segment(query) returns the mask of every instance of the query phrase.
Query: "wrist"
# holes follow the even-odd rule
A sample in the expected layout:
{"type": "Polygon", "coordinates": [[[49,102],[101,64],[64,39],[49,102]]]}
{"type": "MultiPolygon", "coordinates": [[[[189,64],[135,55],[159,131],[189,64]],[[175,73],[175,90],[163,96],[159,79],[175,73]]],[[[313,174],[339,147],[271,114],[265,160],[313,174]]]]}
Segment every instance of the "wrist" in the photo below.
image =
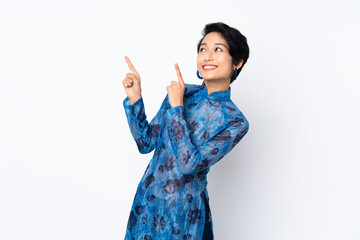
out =
{"type": "Polygon", "coordinates": [[[137,96],[139,97],[135,97],[129,98],[129,100],[131,105],[137,102],[141,97],[142,96],[137,96]]]}

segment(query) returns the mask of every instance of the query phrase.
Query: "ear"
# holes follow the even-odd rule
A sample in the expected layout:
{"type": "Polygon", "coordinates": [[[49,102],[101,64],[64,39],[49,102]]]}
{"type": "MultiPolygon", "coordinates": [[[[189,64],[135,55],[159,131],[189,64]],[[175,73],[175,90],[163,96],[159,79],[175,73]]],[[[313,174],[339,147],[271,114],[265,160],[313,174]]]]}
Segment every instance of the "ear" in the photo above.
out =
{"type": "Polygon", "coordinates": [[[244,60],[243,59],[239,59],[241,60],[235,65],[236,69],[239,69],[243,64],[244,60]]]}

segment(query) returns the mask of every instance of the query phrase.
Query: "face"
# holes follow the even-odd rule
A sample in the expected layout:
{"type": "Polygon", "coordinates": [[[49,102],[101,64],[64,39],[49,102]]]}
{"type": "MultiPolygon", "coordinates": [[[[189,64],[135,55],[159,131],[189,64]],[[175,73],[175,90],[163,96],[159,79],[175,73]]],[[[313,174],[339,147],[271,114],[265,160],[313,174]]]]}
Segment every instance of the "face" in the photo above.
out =
{"type": "Polygon", "coordinates": [[[229,48],[227,43],[220,33],[216,32],[211,32],[205,36],[201,43],[198,54],[197,59],[197,68],[202,78],[208,81],[230,81],[235,66],[232,62],[232,58],[229,52],[229,48]]]}

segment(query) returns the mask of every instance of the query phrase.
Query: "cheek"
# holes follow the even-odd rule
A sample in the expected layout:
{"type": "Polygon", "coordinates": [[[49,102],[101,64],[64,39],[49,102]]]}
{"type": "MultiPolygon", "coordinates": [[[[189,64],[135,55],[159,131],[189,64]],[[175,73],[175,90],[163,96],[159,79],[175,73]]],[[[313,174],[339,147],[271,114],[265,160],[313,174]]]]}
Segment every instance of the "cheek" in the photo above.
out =
{"type": "Polygon", "coordinates": [[[197,66],[198,70],[201,70],[202,66],[199,56],[197,58],[197,66]]]}
{"type": "Polygon", "coordinates": [[[232,59],[227,57],[222,57],[221,60],[222,64],[224,68],[225,69],[231,72],[232,70],[232,59]]]}

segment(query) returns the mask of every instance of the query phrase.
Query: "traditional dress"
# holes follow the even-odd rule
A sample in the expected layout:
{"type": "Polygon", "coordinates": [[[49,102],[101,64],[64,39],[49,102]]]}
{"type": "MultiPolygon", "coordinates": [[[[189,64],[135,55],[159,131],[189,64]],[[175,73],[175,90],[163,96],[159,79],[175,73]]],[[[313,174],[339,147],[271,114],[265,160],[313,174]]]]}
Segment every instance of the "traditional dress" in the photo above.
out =
{"type": "Polygon", "coordinates": [[[216,163],[228,153],[242,139],[249,129],[249,123],[243,114],[230,99],[231,87],[227,90],[213,92],[208,95],[206,86],[203,81],[202,85],[186,84],[183,101],[184,106],[171,107],[167,95],[155,117],[148,123],[142,98],[131,105],[129,99],[125,99],[123,103],[131,133],[141,154],[149,153],[155,149],[154,153],[137,188],[127,225],[125,240],[168,240],[172,239],[191,240],[203,240],[203,235],[212,236],[212,222],[207,189],[207,175],[212,165],[216,163]]]}

